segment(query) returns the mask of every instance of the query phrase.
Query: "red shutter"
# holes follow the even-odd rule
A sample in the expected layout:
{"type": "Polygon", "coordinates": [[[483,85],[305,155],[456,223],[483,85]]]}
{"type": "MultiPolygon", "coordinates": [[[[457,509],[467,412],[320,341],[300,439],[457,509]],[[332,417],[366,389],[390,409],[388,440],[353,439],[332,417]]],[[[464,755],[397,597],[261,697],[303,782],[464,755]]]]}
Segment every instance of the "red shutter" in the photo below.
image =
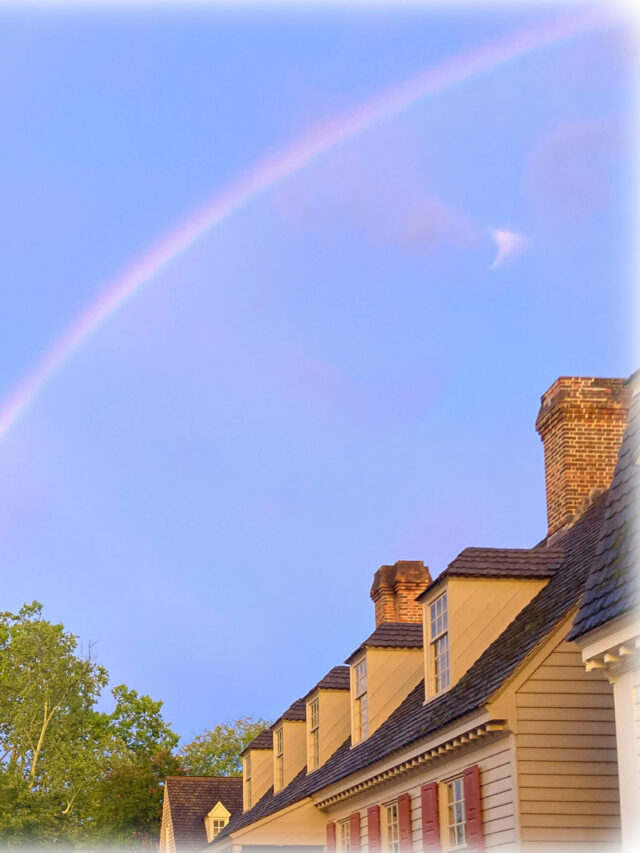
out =
{"type": "Polygon", "coordinates": [[[423,849],[426,851],[440,851],[440,827],[439,816],[438,783],[433,782],[421,787],[421,795],[422,825],[423,849]]]}
{"type": "Polygon", "coordinates": [[[482,812],[480,788],[480,777],[478,764],[465,769],[464,775],[465,816],[466,822],[466,837],[468,848],[474,851],[484,851],[484,843],[482,823],[482,812]]]}
{"type": "Polygon", "coordinates": [[[361,847],[361,826],[360,813],[356,812],[351,815],[349,819],[350,829],[350,849],[352,853],[360,853],[361,847]]]}
{"type": "Polygon", "coordinates": [[[368,847],[369,853],[380,853],[381,847],[380,810],[378,804],[367,809],[368,847]]]}
{"type": "Polygon", "coordinates": [[[326,826],[326,845],[327,853],[335,853],[336,849],[336,822],[329,822],[326,826]]]}
{"type": "Polygon", "coordinates": [[[412,846],[411,829],[411,801],[409,793],[400,795],[397,802],[398,806],[399,841],[400,853],[411,853],[412,846]]]}

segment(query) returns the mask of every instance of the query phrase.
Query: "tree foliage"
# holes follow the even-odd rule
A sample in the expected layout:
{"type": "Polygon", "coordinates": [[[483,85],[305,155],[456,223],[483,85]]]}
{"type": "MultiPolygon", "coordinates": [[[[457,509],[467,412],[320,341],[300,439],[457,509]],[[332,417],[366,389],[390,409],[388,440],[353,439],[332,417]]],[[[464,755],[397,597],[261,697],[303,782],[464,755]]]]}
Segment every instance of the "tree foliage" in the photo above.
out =
{"type": "Polygon", "coordinates": [[[42,618],[42,606],[36,601],[15,613],[0,613],[0,842],[32,844],[88,839],[112,840],[119,803],[124,803],[131,789],[131,779],[145,780],[145,785],[139,784],[128,808],[141,816],[138,825],[132,815],[122,820],[118,839],[150,839],[154,826],[159,827],[162,773],[169,765],[172,772],[180,772],[169,759],[179,739],[160,715],[162,703],[120,685],[112,690],[116,708],[109,715],[94,708],[109,678],[105,669],[93,660],[90,647],[84,655],[78,648],[77,637],[42,618]],[[108,805],[107,790],[114,801],[108,805]],[[116,796],[118,785],[123,790],[116,796]]]}
{"type": "Polygon", "coordinates": [[[179,754],[189,775],[207,776],[216,775],[236,775],[242,772],[240,753],[248,743],[270,724],[264,720],[243,717],[233,722],[216,725],[214,728],[199,735],[180,749],[179,754]]]}
{"type": "Polygon", "coordinates": [[[111,691],[115,704],[110,714],[96,709],[98,700],[108,681],[108,672],[93,659],[91,648],[81,651],[76,636],[42,618],[42,606],[36,601],[15,612],[0,613],[0,846],[87,846],[104,844],[149,846],[156,843],[161,821],[164,779],[168,775],[233,775],[241,771],[240,752],[268,723],[246,717],[202,733],[176,753],[179,739],[162,717],[162,703],[120,684],[111,691]]]}

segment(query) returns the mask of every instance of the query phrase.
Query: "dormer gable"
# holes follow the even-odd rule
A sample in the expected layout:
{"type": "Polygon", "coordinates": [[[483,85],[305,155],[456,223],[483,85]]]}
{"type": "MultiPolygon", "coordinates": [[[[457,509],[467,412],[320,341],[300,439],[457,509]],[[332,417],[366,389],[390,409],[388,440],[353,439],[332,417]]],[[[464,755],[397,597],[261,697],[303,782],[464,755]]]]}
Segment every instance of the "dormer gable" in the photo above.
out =
{"type": "Polygon", "coordinates": [[[297,699],[272,726],[273,738],[273,782],[275,794],[285,788],[306,765],[307,752],[306,745],[306,703],[304,699],[297,699]]]}
{"type": "Polygon", "coordinates": [[[306,707],[307,739],[307,772],[312,772],[320,767],[348,737],[350,732],[350,671],[348,666],[338,666],[331,669],[305,697],[306,707]]]}
{"type": "Polygon", "coordinates": [[[247,811],[273,786],[273,735],[271,729],[267,728],[255,737],[244,749],[241,754],[243,763],[243,811],[247,811]]]}
{"type": "Polygon", "coordinates": [[[231,814],[221,801],[218,801],[208,813],[205,817],[205,828],[208,842],[210,842],[225,828],[229,821],[231,814]]]}
{"type": "Polygon", "coordinates": [[[351,672],[351,743],[355,745],[368,737],[385,721],[423,677],[423,632],[421,623],[382,623],[346,660],[351,672]]]}
{"type": "Polygon", "coordinates": [[[545,585],[563,561],[563,549],[537,547],[532,549],[466,548],[427,588],[419,598],[424,608],[424,652],[425,702],[449,689],[463,676],[484,651],[545,585]]]}

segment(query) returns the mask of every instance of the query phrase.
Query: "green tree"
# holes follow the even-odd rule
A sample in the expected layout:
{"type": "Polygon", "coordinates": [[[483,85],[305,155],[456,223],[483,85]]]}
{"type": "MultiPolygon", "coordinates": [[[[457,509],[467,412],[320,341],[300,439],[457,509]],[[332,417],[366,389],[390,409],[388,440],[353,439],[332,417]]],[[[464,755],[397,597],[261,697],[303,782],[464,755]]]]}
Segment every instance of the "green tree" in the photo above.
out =
{"type": "Polygon", "coordinates": [[[179,754],[189,775],[211,776],[216,775],[236,775],[242,772],[240,753],[248,743],[269,725],[267,721],[260,719],[255,720],[250,717],[242,717],[233,722],[220,724],[197,736],[179,750],[179,754]]]}
{"type": "Polygon", "coordinates": [[[19,613],[0,613],[0,843],[58,843],[62,841],[134,840],[147,839],[159,828],[162,772],[179,772],[171,752],[180,740],[161,717],[161,703],[121,685],[112,690],[116,706],[111,714],[95,711],[95,705],[108,679],[107,671],[92,659],[90,648],[87,654],[79,653],[77,637],[42,618],[42,606],[37,601],[20,609],[19,613]],[[129,792],[137,792],[127,807],[141,814],[137,825],[122,806],[129,792]],[[118,798],[113,791],[119,784],[122,789],[118,798]],[[110,802],[106,791],[112,792],[114,803],[110,802]]]}

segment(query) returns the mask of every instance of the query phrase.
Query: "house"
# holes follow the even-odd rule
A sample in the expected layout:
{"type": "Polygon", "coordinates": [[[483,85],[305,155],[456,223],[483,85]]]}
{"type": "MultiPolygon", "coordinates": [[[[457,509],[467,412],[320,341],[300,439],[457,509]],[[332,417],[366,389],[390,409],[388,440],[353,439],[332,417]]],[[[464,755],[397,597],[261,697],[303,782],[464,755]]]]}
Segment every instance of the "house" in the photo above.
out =
{"type": "Polygon", "coordinates": [[[180,853],[200,849],[215,838],[218,833],[227,825],[231,817],[242,811],[242,777],[200,777],[168,776],[165,781],[162,818],[159,849],[161,853],[180,853]]]}
{"type": "Polygon", "coordinates": [[[640,801],[640,631],[638,580],[638,497],[640,490],[640,372],[630,378],[632,397],[628,424],[607,501],[601,535],[580,607],[569,636],[580,646],[587,670],[599,672],[613,685],[623,844],[626,850],[638,850],[640,835],[640,821],[637,814],[640,801]]]}
{"type": "MultiPolygon", "coordinates": [[[[340,666],[332,670],[243,751],[243,807],[209,845],[213,853],[251,849],[300,848],[345,853],[407,853],[425,850],[608,850],[620,841],[620,803],[614,686],[600,675],[601,666],[583,666],[583,652],[573,634],[576,617],[588,607],[595,574],[611,544],[611,530],[625,493],[629,439],[617,459],[626,425],[632,384],[619,379],[560,377],[543,396],[536,426],[544,444],[548,529],[542,541],[530,548],[466,548],[434,580],[422,562],[403,561],[377,570],[370,594],[375,604],[376,628],[340,666]],[[609,490],[615,468],[617,479],[609,490]]],[[[624,642],[595,653],[599,662],[607,654],[625,657],[624,642]]],[[[613,609],[607,617],[628,619],[628,612],[613,609]]]]}

